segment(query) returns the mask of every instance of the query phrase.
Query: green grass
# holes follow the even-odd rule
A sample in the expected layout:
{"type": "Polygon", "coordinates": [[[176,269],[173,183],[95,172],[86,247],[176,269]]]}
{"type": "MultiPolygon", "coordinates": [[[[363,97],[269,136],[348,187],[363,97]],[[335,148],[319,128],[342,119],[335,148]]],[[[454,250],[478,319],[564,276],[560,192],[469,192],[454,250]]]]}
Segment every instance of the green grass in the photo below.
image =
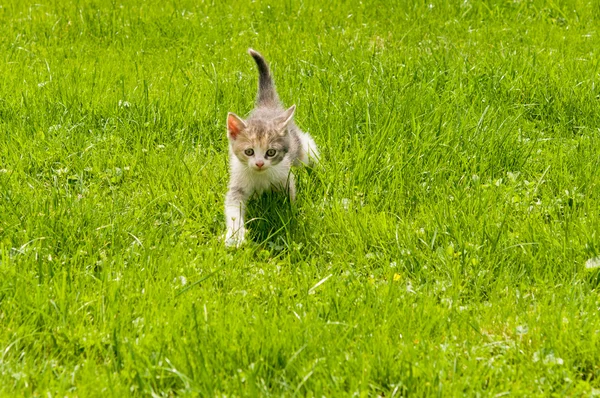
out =
{"type": "Polygon", "coordinates": [[[586,260],[600,256],[600,130],[599,5],[593,1],[470,1],[450,2],[322,1],[240,2],[231,6],[199,1],[44,1],[28,4],[12,0],[0,6],[0,392],[1,396],[238,396],[255,395],[344,396],[471,395],[586,396],[600,394],[600,275],[585,268],[586,260]],[[252,109],[258,75],[246,48],[259,49],[272,65],[281,98],[287,106],[296,103],[298,124],[313,135],[323,154],[322,168],[298,171],[298,202],[293,205],[273,195],[254,201],[249,213],[252,242],[237,250],[226,250],[221,238],[224,231],[223,202],[228,176],[225,120],[228,110],[243,115],[252,109]]]}

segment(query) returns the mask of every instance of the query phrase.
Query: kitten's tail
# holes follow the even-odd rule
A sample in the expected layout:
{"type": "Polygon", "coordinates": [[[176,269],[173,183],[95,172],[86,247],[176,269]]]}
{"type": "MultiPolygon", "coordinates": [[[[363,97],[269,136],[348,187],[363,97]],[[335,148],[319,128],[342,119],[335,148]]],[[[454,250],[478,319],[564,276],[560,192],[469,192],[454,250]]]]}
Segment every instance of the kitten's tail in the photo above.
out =
{"type": "Polygon", "coordinates": [[[257,106],[275,106],[279,104],[279,100],[269,68],[264,58],[259,53],[252,49],[248,49],[248,53],[253,57],[257,65],[259,73],[259,77],[258,92],[256,102],[257,106]]]}

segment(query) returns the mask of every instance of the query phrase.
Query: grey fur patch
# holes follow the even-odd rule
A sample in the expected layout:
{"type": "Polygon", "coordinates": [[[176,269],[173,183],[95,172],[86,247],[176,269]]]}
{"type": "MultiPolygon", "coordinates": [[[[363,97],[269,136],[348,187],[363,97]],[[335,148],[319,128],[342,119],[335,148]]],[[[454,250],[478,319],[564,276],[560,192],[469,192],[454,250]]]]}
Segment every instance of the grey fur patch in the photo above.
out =
{"type": "Polygon", "coordinates": [[[238,187],[233,187],[229,190],[228,195],[229,199],[233,201],[242,201],[246,199],[247,195],[245,191],[242,188],[238,187]]]}

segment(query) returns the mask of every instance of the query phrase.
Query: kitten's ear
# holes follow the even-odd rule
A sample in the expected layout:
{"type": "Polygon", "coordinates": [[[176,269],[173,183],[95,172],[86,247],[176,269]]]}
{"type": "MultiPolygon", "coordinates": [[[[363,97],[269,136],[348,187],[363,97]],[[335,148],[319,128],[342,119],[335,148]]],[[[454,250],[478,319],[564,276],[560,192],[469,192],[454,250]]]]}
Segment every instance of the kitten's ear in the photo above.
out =
{"type": "Polygon", "coordinates": [[[280,130],[281,130],[283,134],[287,133],[286,126],[292,121],[295,111],[296,107],[297,106],[293,105],[283,113],[277,120],[278,126],[280,130]]]}
{"type": "Polygon", "coordinates": [[[238,136],[247,126],[244,120],[239,117],[233,113],[229,112],[227,119],[227,124],[228,136],[230,140],[235,140],[238,136]]]}

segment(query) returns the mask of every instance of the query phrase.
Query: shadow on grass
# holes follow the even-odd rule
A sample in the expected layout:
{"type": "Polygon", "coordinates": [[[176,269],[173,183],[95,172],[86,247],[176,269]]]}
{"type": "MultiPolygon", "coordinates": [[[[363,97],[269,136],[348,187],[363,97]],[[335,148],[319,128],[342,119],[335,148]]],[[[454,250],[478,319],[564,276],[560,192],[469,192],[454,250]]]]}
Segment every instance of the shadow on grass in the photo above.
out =
{"type": "Polygon", "coordinates": [[[289,242],[292,238],[297,225],[297,209],[296,204],[291,203],[287,196],[277,192],[263,194],[259,197],[251,199],[248,204],[246,217],[250,240],[261,245],[268,245],[270,249],[282,250],[287,246],[286,242],[289,242]]]}
{"type": "Polygon", "coordinates": [[[303,243],[307,238],[307,232],[311,227],[303,224],[307,220],[302,220],[302,208],[314,205],[314,198],[325,194],[325,185],[320,171],[307,167],[296,170],[296,183],[298,199],[293,204],[286,195],[280,192],[270,192],[251,199],[248,203],[246,217],[246,225],[249,231],[247,237],[252,242],[276,252],[282,252],[303,243]]]}

